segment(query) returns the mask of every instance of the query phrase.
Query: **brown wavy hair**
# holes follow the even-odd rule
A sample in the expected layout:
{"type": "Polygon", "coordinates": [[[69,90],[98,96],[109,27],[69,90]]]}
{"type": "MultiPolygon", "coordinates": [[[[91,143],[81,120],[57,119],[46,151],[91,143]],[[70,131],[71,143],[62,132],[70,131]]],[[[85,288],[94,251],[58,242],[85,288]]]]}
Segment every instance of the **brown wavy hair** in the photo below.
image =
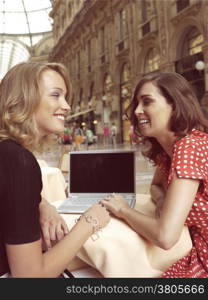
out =
{"type": "Polygon", "coordinates": [[[57,63],[35,62],[24,62],[14,66],[14,67],[10,69],[0,83],[0,140],[7,139],[13,139],[25,147],[34,150],[36,147],[35,142],[38,131],[34,117],[34,113],[38,108],[40,101],[40,91],[39,86],[42,72],[46,70],[53,70],[61,75],[65,82],[67,90],[66,98],[67,102],[70,102],[71,90],[71,85],[68,72],[64,65],[57,63]]]}
{"type": "Polygon", "coordinates": [[[144,151],[143,154],[156,164],[160,164],[161,161],[164,156],[164,151],[160,144],[157,142],[156,138],[150,137],[143,137],[139,131],[138,120],[135,114],[136,106],[137,108],[138,102],[137,97],[139,92],[144,84],[150,82],[157,87],[162,96],[166,98],[167,103],[172,104],[173,110],[170,122],[170,130],[175,133],[175,135],[178,139],[185,136],[189,132],[194,128],[208,133],[208,121],[205,117],[203,113],[198,100],[190,85],[186,79],[178,73],[170,72],[163,72],[146,76],[141,79],[136,86],[133,96],[132,100],[126,112],[134,128],[134,132],[137,139],[136,140],[138,141],[142,139],[143,144],[149,144],[148,150],[144,151]]]}

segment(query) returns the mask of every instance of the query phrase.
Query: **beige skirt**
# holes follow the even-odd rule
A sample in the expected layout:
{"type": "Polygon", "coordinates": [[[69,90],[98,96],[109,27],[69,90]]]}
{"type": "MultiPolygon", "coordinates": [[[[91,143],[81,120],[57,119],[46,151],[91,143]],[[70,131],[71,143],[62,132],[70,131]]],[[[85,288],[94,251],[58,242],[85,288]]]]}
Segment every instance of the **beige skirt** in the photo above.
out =
{"type": "MultiPolygon", "coordinates": [[[[152,244],[143,238],[129,227],[129,226],[120,220],[112,217],[110,222],[99,234],[100,237],[95,241],[88,239],[87,241],[77,254],[77,257],[100,272],[103,277],[159,277],[175,262],[189,253],[192,247],[192,244],[188,229],[185,225],[183,229],[179,240],[174,247],[168,250],[164,250],[152,244]]],[[[149,195],[145,195],[139,194],[137,198],[137,203],[135,208],[141,212],[150,215],[154,214],[155,206],[151,200],[149,195]]],[[[74,225],[74,221],[78,216],[65,214],[63,216],[70,228],[74,225]]]]}

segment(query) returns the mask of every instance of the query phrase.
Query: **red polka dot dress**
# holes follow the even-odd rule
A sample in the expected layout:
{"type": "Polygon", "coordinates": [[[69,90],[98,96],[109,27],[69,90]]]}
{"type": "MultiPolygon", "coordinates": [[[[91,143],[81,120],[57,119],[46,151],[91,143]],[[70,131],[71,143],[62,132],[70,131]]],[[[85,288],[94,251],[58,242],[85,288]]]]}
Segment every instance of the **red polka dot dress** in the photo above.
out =
{"type": "Polygon", "coordinates": [[[192,239],[193,246],[189,254],[179,260],[170,267],[162,276],[168,278],[208,278],[208,134],[194,129],[189,134],[175,143],[174,148],[173,157],[168,177],[168,185],[171,181],[175,170],[179,178],[194,179],[200,180],[200,185],[193,204],[185,223],[189,227],[190,235],[192,239]]]}

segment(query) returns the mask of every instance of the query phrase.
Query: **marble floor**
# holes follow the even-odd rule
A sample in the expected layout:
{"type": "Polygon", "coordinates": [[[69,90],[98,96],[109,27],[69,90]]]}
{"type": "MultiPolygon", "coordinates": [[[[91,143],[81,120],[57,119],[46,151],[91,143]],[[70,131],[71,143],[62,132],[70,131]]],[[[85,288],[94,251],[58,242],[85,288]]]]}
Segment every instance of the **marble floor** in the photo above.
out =
{"type": "MultiPolygon", "coordinates": [[[[139,193],[143,193],[145,194],[149,192],[149,185],[153,176],[154,168],[142,155],[139,147],[136,152],[136,192],[139,193]]],[[[60,161],[63,153],[70,151],[71,147],[71,146],[59,144],[60,143],[55,142],[49,147],[41,154],[37,154],[36,157],[39,159],[45,160],[47,162],[48,166],[55,167],[60,167],[60,161]]],[[[97,144],[90,146],[90,149],[104,149],[102,148],[112,149],[112,145],[106,145],[97,144]]],[[[115,148],[119,149],[123,148],[128,149],[133,148],[128,144],[117,144],[115,148]]],[[[81,150],[86,150],[86,146],[82,144],[81,150]]],[[[65,177],[66,181],[68,181],[67,178],[67,173],[62,173],[65,177]]]]}

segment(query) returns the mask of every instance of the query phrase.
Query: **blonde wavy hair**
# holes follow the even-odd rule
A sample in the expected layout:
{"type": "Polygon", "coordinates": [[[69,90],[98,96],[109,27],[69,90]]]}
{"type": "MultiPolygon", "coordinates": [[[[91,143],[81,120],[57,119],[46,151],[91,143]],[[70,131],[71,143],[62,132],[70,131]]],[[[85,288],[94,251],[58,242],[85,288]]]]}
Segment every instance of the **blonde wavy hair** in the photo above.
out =
{"type": "MultiPolygon", "coordinates": [[[[38,131],[34,116],[34,114],[38,107],[40,102],[40,91],[39,86],[42,72],[46,70],[53,70],[60,74],[65,82],[67,90],[66,99],[69,104],[72,92],[71,89],[71,85],[68,72],[64,65],[57,63],[35,62],[24,62],[14,66],[14,67],[10,69],[0,83],[0,140],[9,139],[13,139],[25,147],[31,150],[37,149],[35,143],[38,131]]],[[[44,141],[40,141],[41,144],[44,141]]]]}

